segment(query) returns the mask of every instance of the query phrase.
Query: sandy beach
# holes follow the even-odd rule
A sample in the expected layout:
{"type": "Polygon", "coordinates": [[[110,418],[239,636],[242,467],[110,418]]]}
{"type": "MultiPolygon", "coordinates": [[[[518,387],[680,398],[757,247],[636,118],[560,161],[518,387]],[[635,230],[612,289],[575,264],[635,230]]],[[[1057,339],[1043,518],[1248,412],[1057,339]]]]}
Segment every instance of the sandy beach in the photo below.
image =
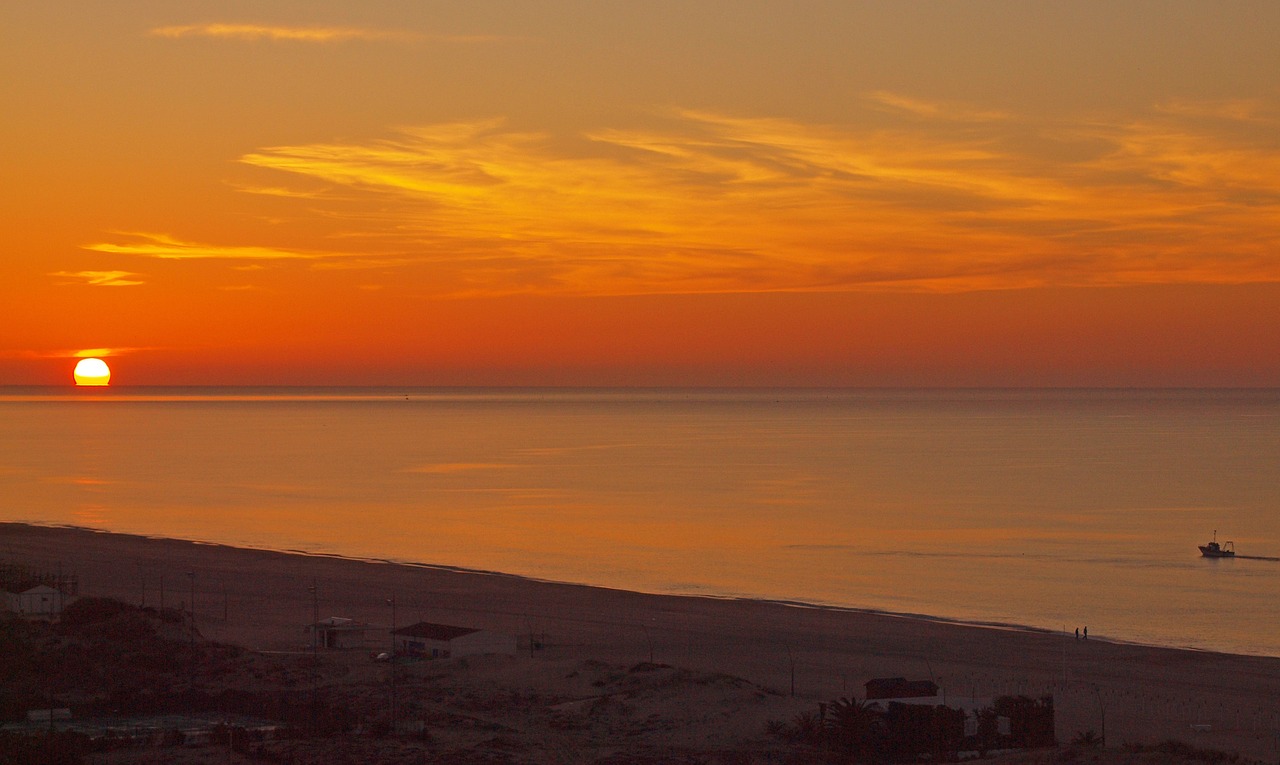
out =
{"type": "Polygon", "coordinates": [[[1065,741],[1082,731],[1105,728],[1108,744],[1149,743],[1171,738],[1273,761],[1279,757],[1275,700],[1280,696],[1280,658],[1240,656],[1108,642],[1096,625],[1088,642],[1067,634],[953,624],[928,619],[753,601],[643,594],[492,574],[256,550],[79,530],[0,523],[0,560],[78,575],[81,595],[108,596],[148,605],[185,606],[194,588],[197,625],[204,637],[264,651],[304,650],[312,615],[346,617],[370,623],[369,649],[385,645],[389,625],[428,621],[518,634],[523,647],[532,633],[545,647],[517,658],[526,663],[586,660],[627,664],[650,660],[692,670],[732,675],[778,691],[785,703],[772,712],[784,714],[843,696],[863,696],[863,684],[871,678],[896,676],[937,681],[949,698],[1052,694],[1056,700],[1058,738],[1065,741]]]}

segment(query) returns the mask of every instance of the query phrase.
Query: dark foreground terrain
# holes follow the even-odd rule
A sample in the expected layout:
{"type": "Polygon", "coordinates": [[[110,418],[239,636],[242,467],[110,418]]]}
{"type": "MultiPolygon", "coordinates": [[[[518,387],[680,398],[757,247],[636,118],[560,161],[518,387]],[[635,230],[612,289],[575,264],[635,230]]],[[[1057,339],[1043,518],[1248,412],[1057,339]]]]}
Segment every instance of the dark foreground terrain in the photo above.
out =
{"type": "MultiPolygon", "coordinates": [[[[886,760],[890,753],[856,737],[863,718],[849,718],[845,701],[826,706],[821,717],[813,704],[729,675],[691,671],[647,661],[628,666],[595,661],[503,656],[472,657],[443,661],[376,662],[365,652],[257,652],[201,639],[181,611],[146,609],[105,598],[83,598],[69,605],[57,624],[8,617],[0,620],[0,713],[7,729],[0,737],[0,763],[212,763],[235,762],[319,763],[592,763],[614,765],[649,763],[826,763],[886,760]],[[68,718],[28,720],[29,710],[68,709],[68,718]]],[[[1235,757],[1174,743],[1103,751],[1090,732],[1075,735],[1076,746],[1001,755],[999,761],[1023,763],[1179,763],[1237,761],[1235,757]]]]}

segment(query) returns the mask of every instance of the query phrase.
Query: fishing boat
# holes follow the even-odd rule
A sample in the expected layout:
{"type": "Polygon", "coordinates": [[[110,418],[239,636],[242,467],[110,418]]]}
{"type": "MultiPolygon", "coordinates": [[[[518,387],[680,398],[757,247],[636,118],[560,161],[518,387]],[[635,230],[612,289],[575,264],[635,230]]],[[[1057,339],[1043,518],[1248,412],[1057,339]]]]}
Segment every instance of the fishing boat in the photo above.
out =
{"type": "Polygon", "coordinates": [[[1207,544],[1198,546],[1200,551],[1204,557],[1213,558],[1220,558],[1233,557],[1236,555],[1233,542],[1228,541],[1220,545],[1216,540],[1216,531],[1215,529],[1213,540],[1207,544]]]}

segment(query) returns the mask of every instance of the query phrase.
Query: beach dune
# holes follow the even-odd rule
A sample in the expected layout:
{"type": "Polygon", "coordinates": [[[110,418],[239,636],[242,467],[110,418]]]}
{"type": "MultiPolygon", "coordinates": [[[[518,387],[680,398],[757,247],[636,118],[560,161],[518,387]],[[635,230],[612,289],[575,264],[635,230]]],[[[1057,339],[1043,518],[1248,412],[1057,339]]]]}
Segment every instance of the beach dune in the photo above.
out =
{"type": "Polygon", "coordinates": [[[522,661],[588,659],[626,664],[650,660],[699,671],[731,674],[795,697],[798,708],[846,696],[863,697],[866,680],[894,676],[934,680],[951,700],[1018,694],[1055,697],[1058,739],[1065,741],[1086,730],[1105,731],[1108,745],[1155,742],[1172,738],[1270,761],[1280,759],[1276,700],[1280,697],[1280,659],[1132,645],[1102,639],[1097,625],[1087,642],[1069,634],[963,625],[922,618],[744,600],[644,594],[494,574],[248,549],[73,529],[0,523],[0,561],[78,574],[81,595],[110,596],[129,602],[185,608],[194,599],[197,628],[204,637],[260,650],[303,650],[308,644],[307,626],[317,614],[368,622],[367,649],[389,646],[388,627],[424,620],[519,635],[522,661]]]}

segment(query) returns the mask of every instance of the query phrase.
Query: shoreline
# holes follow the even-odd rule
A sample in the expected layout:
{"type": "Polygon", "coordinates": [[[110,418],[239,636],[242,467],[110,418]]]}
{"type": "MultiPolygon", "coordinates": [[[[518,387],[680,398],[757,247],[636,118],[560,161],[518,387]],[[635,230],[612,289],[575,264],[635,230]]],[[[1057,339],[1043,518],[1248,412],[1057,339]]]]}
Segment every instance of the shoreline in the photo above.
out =
{"type": "Polygon", "coordinates": [[[108,596],[135,603],[184,607],[194,593],[197,625],[203,637],[259,650],[297,649],[307,641],[305,628],[315,617],[342,616],[371,624],[369,647],[384,646],[389,625],[427,621],[499,631],[524,637],[536,634],[548,649],[535,657],[524,647],[522,661],[538,662],[551,657],[589,659],[624,665],[650,660],[685,668],[731,675],[796,696],[810,705],[863,693],[862,683],[880,676],[935,680],[950,698],[989,698],[1002,695],[1055,696],[1058,738],[1066,742],[1085,730],[1099,730],[1104,715],[1109,742],[1155,742],[1171,738],[1254,757],[1276,759],[1274,698],[1280,697],[1280,658],[1124,643],[1101,639],[1073,640],[1062,632],[966,624],[913,616],[746,599],[654,594],[529,579],[515,575],[246,548],[59,526],[0,523],[0,560],[78,574],[82,596],[108,596]]]}
{"type": "MultiPolygon", "coordinates": [[[[347,555],[329,552],[230,544],[223,542],[114,531],[72,524],[44,523],[28,521],[0,521],[0,536],[7,525],[64,530],[154,541],[184,543],[202,547],[269,553],[319,559],[401,567],[458,574],[504,578],[539,584],[590,588],[605,591],[646,596],[703,599],[710,601],[732,601],[801,609],[808,609],[918,621],[925,623],[1067,638],[1072,634],[1065,630],[1011,622],[976,620],[925,613],[897,611],[786,598],[773,598],[726,594],[649,591],[582,582],[552,579],[502,571],[398,559],[347,555]]],[[[1148,642],[1095,633],[1087,639],[1091,642],[1229,656],[1280,659],[1280,655],[1257,652],[1233,651],[1195,646],[1148,642]]]]}

